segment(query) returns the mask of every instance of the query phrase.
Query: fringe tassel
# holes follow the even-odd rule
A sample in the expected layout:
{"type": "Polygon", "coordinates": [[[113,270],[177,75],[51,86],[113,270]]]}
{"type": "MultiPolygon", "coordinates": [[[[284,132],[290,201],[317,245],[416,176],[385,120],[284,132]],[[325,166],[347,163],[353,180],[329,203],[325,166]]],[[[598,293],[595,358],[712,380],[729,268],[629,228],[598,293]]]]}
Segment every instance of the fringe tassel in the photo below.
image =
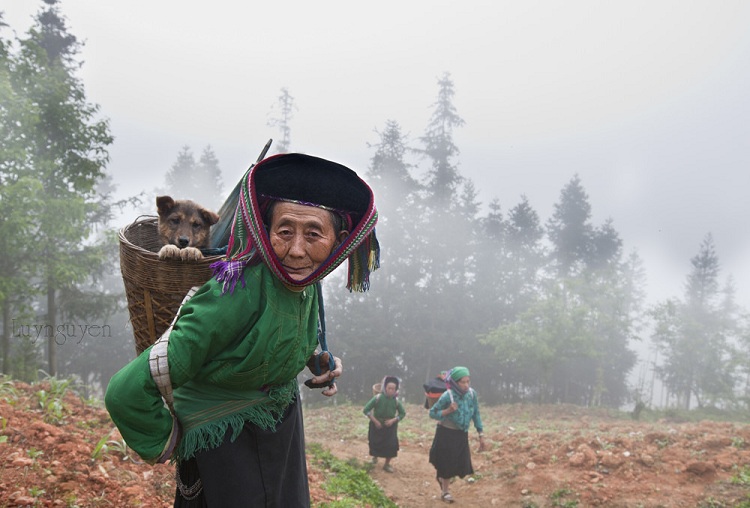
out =
{"type": "Polygon", "coordinates": [[[375,234],[375,231],[373,230],[372,234],[368,236],[369,251],[368,266],[369,271],[372,272],[380,267],[380,246],[375,234]]]}
{"type": "Polygon", "coordinates": [[[197,453],[201,451],[215,448],[222,444],[228,428],[232,428],[231,442],[238,437],[247,421],[265,430],[272,430],[278,425],[286,409],[295,400],[298,390],[296,379],[285,385],[271,388],[267,397],[260,399],[256,403],[245,409],[216,421],[212,421],[185,432],[179,444],[173,460],[182,460],[191,458],[197,453]]]}
{"type": "Polygon", "coordinates": [[[223,282],[222,291],[222,295],[228,292],[232,294],[238,282],[245,288],[245,281],[243,275],[244,269],[248,261],[247,259],[240,259],[238,260],[220,260],[215,262],[210,265],[213,275],[218,282],[223,282]]]}
{"type": "Polygon", "coordinates": [[[351,292],[363,292],[368,290],[370,286],[369,275],[372,272],[380,267],[380,249],[379,244],[374,229],[351,254],[349,258],[348,267],[348,276],[347,289],[351,292]]]}

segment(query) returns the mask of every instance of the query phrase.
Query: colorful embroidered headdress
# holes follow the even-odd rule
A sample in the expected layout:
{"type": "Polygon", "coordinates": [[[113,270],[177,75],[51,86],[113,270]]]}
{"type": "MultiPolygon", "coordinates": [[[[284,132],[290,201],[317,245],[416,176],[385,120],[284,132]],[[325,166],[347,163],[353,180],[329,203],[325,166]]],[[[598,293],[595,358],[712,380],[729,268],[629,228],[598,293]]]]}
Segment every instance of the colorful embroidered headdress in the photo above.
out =
{"type": "Polygon", "coordinates": [[[369,289],[369,274],[379,267],[379,246],[375,233],[375,225],[378,217],[371,189],[354,171],[338,163],[309,155],[293,153],[274,155],[253,166],[242,178],[240,193],[227,248],[226,258],[211,265],[215,278],[224,283],[223,290],[231,292],[239,280],[243,285],[242,272],[247,265],[262,262],[284,283],[293,287],[303,287],[316,283],[329,274],[345,260],[349,260],[347,289],[362,292],[369,289]],[[274,254],[264,222],[264,216],[270,203],[277,200],[289,201],[306,205],[321,207],[332,211],[342,218],[349,235],[314,272],[305,279],[297,281],[290,277],[274,254]]]}

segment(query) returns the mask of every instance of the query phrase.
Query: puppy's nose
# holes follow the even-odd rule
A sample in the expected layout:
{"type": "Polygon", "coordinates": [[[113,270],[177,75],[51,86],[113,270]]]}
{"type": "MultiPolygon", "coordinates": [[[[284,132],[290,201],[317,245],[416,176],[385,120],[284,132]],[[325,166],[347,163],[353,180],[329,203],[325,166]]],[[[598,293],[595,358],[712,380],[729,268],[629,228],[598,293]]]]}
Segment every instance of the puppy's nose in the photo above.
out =
{"type": "Polygon", "coordinates": [[[178,238],[178,243],[181,248],[187,247],[189,243],[189,241],[188,237],[182,236],[178,238]]]}

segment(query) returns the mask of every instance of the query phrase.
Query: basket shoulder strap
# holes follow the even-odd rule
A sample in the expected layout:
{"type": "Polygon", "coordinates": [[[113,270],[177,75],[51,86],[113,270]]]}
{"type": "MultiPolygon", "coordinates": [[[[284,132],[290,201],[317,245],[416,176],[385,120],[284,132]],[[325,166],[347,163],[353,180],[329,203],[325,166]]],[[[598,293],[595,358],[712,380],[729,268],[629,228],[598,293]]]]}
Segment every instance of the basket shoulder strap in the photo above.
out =
{"type": "Polygon", "coordinates": [[[200,287],[194,286],[188,292],[181,303],[179,308],[169,327],[154,344],[151,349],[149,355],[149,366],[151,375],[161,395],[169,409],[171,414],[175,416],[173,391],[169,373],[168,350],[169,337],[182,307],[195,293],[200,287]]]}

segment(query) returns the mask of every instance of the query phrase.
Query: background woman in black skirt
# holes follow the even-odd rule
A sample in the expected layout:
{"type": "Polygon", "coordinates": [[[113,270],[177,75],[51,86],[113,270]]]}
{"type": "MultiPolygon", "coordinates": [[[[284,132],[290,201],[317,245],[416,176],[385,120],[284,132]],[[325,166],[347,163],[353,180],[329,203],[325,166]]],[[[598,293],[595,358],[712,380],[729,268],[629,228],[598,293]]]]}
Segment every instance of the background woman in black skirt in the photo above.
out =
{"type": "Polygon", "coordinates": [[[439,420],[429,456],[430,463],[435,466],[437,479],[441,487],[441,499],[447,502],[454,502],[449,490],[450,479],[455,476],[463,477],[474,473],[469,445],[468,431],[471,421],[478,432],[480,443],[480,451],[485,449],[482,424],[476,392],[470,388],[470,374],[467,367],[457,366],[451,370],[446,378],[447,389],[430,410],[430,417],[439,420]]]}
{"type": "Polygon", "coordinates": [[[368,434],[369,448],[370,454],[373,458],[373,463],[377,462],[377,457],[385,457],[385,462],[383,469],[387,472],[394,472],[390,462],[392,458],[396,457],[399,449],[398,432],[398,422],[405,417],[405,410],[397,396],[400,383],[399,378],[392,376],[386,376],[381,384],[382,392],[377,394],[365,405],[363,412],[370,420],[368,434]]]}

